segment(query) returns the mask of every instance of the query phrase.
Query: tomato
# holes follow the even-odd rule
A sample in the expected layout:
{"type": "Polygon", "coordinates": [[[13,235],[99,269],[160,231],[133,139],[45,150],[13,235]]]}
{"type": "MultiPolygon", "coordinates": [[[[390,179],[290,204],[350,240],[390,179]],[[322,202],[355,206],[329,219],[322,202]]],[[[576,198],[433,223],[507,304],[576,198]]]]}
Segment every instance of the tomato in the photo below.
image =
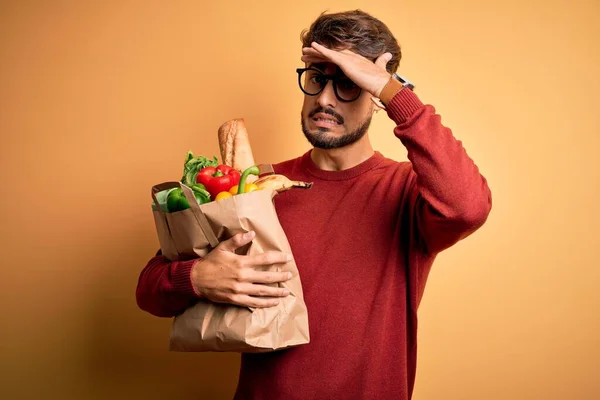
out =
{"type": "MultiPolygon", "coordinates": [[[[244,193],[247,193],[259,190],[261,190],[261,188],[255,184],[253,183],[248,183],[250,184],[246,184],[245,187],[244,193]]],[[[229,191],[232,195],[237,195],[238,193],[238,185],[234,185],[229,191]]]]}
{"type": "Polygon", "coordinates": [[[259,188],[255,183],[245,184],[245,193],[247,193],[255,191],[260,190],[260,186],[259,188]]]}
{"type": "Polygon", "coordinates": [[[217,201],[226,198],[231,197],[234,195],[229,192],[225,191],[218,193],[216,197],[215,196],[215,201],[217,201]]]}

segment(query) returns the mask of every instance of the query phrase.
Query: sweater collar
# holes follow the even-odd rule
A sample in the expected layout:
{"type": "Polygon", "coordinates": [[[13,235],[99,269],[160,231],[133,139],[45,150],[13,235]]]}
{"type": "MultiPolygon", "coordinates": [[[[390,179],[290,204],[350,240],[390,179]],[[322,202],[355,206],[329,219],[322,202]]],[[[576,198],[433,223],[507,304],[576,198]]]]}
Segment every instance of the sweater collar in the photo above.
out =
{"type": "Polygon", "coordinates": [[[376,151],[374,153],[371,157],[359,164],[346,170],[338,171],[331,171],[320,169],[313,161],[310,155],[312,151],[312,148],[301,157],[301,167],[309,174],[317,178],[324,180],[338,181],[352,179],[372,169],[382,161],[383,161],[384,157],[380,152],[376,151]]]}

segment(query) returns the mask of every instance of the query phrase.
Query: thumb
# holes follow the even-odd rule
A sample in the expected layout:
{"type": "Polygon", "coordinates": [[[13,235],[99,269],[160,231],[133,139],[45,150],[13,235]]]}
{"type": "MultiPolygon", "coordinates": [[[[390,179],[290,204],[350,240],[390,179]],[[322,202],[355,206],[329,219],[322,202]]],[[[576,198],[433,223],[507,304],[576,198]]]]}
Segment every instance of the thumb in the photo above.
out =
{"type": "Polygon", "coordinates": [[[386,69],[386,67],[387,63],[391,60],[392,56],[392,54],[388,52],[385,53],[379,56],[375,62],[375,64],[379,66],[384,69],[386,69]]]}
{"type": "Polygon", "coordinates": [[[229,239],[220,243],[217,248],[222,251],[235,252],[235,250],[249,243],[254,239],[255,235],[255,231],[250,231],[246,233],[239,233],[235,235],[229,239]]]}

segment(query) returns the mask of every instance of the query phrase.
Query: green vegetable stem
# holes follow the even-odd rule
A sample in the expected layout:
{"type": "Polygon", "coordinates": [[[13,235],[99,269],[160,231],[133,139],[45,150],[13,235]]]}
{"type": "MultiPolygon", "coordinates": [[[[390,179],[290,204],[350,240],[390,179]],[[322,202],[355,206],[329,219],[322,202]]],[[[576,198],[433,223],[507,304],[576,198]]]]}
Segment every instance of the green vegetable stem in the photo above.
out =
{"type": "Polygon", "coordinates": [[[243,172],[240,178],[238,186],[238,193],[236,194],[242,194],[245,192],[246,180],[249,175],[254,175],[258,176],[260,173],[258,166],[252,166],[243,171],[243,172]]]}

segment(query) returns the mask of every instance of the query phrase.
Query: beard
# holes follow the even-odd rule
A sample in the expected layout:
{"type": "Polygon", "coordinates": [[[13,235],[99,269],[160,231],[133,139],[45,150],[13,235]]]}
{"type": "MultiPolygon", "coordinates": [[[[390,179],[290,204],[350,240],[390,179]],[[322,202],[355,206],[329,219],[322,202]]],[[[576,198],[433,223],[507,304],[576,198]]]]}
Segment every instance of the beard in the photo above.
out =
{"type": "MultiPolygon", "coordinates": [[[[341,136],[335,137],[328,134],[330,129],[320,127],[311,132],[308,127],[308,122],[301,116],[301,123],[303,132],[306,138],[315,148],[326,149],[332,149],[344,147],[354,143],[362,138],[367,132],[373,116],[369,115],[363,123],[356,129],[346,133],[341,136]]],[[[334,116],[342,124],[344,119],[332,110],[330,110],[320,108],[313,111],[309,114],[308,118],[312,118],[313,115],[319,112],[323,112],[334,116]]]]}

